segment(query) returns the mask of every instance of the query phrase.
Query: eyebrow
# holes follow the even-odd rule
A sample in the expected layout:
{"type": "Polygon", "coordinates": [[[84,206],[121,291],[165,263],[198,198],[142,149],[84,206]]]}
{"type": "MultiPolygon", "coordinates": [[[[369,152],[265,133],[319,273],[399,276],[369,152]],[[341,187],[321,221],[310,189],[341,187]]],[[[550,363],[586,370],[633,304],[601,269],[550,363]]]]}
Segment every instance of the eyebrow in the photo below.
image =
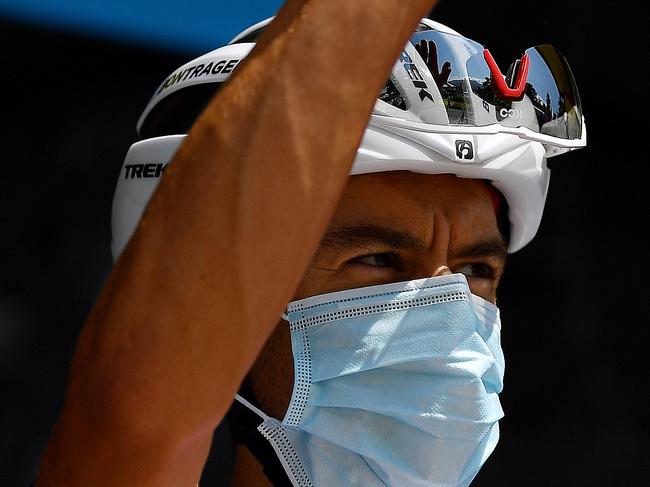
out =
{"type": "Polygon", "coordinates": [[[451,259],[460,258],[495,257],[504,262],[506,261],[508,253],[506,245],[502,237],[494,237],[454,249],[450,256],[451,259]]]}
{"type": "Polygon", "coordinates": [[[330,230],[325,234],[322,240],[321,245],[334,248],[351,248],[380,246],[389,247],[397,249],[426,249],[427,245],[422,239],[410,233],[383,226],[373,225],[351,225],[337,227],[330,230]]]}
{"type": "MultiPolygon", "coordinates": [[[[386,247],[403,250],[425,250],[429,247],[423,239],[411,233],[377,225],[350,225],[332,228],[324,236],[320,245],[337,249],[374,247],[386,247]]],[[[505,261],[507,257],[507,247],[503,239],[499,236],[490,238],[456,248],[449,258],[471,258],[493,256],[505,261]]]]}

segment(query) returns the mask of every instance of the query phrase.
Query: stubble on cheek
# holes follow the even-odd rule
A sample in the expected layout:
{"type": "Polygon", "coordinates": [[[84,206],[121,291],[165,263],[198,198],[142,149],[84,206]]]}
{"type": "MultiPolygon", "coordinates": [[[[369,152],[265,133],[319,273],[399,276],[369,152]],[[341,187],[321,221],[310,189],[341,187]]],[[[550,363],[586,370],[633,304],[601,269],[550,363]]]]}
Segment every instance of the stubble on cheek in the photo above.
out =
{"type": "Polygon", "coordinates": [[[294,371],[289,326],[286,321],[280,320],[267,341],[247,377],[258,405],[266,414],[277,419],[282,420],[288,408],[292,393],[294,380],[294,371]]]}

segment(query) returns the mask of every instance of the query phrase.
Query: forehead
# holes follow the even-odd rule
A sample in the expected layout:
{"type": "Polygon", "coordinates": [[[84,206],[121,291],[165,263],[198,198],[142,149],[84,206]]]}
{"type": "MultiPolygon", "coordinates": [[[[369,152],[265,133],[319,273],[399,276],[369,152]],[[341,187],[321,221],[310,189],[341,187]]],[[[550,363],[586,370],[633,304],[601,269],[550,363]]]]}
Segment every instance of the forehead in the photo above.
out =
{"type": "Polygon", "coordinates": [[[357,224],[371,222],[384,225],[389,225],[422,232],[434,218],[443,218],[448,224],[460,229],[480,223],[482,227],[497,227],[492,194],[486,182],[480,180],[460,178],[449,174],[432,175],[415,173],[404,171],[396,171],[352,176],[349,180],[333,218],[331,226],[357,224]]]}

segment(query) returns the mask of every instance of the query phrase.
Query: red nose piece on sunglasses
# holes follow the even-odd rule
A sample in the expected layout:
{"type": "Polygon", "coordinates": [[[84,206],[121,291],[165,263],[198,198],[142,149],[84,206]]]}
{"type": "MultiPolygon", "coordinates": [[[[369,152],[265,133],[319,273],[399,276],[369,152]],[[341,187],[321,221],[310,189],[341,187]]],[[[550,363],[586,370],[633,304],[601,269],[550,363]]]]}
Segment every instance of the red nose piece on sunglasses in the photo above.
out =
{"type": "Polygon", "coordinates": [[[484,49],[484,57],[489,68],[495,85],[495,91],[498,96],[507,100],[521,100],[525,91],[529,67],[529,58],[527,54],[523,55],[519,63],[513,87],[508,86],[496,62],[488,49],[484,49]]]}

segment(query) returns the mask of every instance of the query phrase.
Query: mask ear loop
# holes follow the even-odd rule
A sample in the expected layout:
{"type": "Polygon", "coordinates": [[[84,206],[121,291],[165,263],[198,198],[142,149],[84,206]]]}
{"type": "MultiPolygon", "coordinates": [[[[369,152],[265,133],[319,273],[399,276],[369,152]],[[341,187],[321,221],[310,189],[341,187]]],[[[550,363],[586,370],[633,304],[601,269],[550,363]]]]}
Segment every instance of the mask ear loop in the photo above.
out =
{"type": "MultiPolygon", "coordinates": [[[[259,416],[265,421],[271,418],[263,412],[258,408],[238,394],[235,394],[235,399],[240,403],[259,416]]],[[[286,313],[282,313],[280,317],[289,323],[289,319],[286,313]]]]}
{"type": "Polygon", "coordinates": [[[259,416],[265,421],[270,420],[269,416],[264,413],[259,409],[253,405],[248,401],[238,394],[236,394],[235,399],[243,405],[259,416]]]}

